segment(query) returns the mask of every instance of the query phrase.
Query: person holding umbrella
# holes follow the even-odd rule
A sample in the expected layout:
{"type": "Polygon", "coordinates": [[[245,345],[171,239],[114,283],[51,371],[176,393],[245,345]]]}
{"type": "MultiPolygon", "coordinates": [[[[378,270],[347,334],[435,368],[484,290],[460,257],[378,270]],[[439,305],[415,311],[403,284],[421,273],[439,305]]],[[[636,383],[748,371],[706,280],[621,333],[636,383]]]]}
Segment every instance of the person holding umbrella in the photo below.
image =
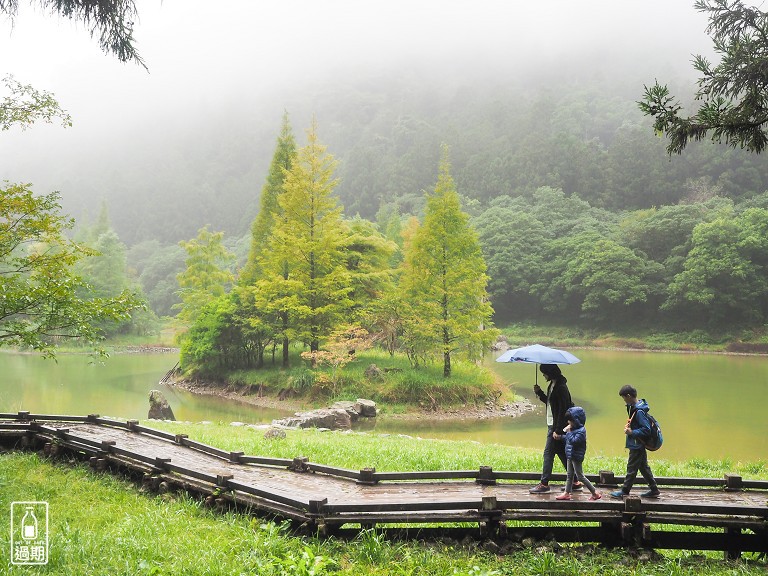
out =
{"type": "MultiPolygon", "coordinates": [[[[574,406],[567,384],[567,380],[557,364],[542,364],[538,367],[548,383],[546,394],[536,382],[533,389],[536,395],[546,406],[547,436],[543,454],[543,468],[540,483],[528,491],[533,494],[546,493],[550,491],[549,480],[551,476],[555,455],[559,459],[567,471],[567,460],[564,439],[564,428],[567,424],[566,413],[568,409],[574,406]]],[[[583,489],[583,484],[575,481],[571,490],[579,491],[583,489]]]]}

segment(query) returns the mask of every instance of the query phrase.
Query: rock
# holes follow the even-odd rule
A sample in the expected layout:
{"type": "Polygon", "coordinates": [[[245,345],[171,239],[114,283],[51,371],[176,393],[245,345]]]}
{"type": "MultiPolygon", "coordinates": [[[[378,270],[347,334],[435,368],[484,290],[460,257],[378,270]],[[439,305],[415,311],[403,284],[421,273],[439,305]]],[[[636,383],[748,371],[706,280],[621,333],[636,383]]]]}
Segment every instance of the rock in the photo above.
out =
{"type": "Polygon", "coordinates": [[[332,408],[328,409],[320,409],[302,413],[296,413],[295,416],[273,421],[273,425],[294,428],[325,428],[334,430],[351,428],[351,418],[346,410],[338,408],[332,408]]]}
{"type": "Polygon", "coordinates": [[[286,439],[286,433],[284,430],[277,428],[269,428],[264,434],[264,438],[268,440],[281,439],[286,439]]]}
{"type": "Polygon", "coordinates": [[[313,428],[335,430],[349,430],[353,421],[357,420],[360,416],[367,417],[375,417],[377,412],[375,402],[364,399],[358,399],[354,402],[348,401],[339,401],[329,408],[318,409],[306,412],[298,412],[292,417],[273,420],[272,426],[291,428],[313,428]]]}
{"type": "Polygon", "coordinates": [[[375,364],[370,364],[364,373],[365,377],[370,380],[375,380],[379,381],[383,380],[383,373],[381,369],[375,364]]]}
{"type": "Polygon", "coordinates": [[[149,396],[150,407],[148,413],[148,419],[167,420],[175,420],[175,417],[171,408],[167,400],[160,390],[151,390],[149,396]]]}
{"type": "Polygon", "coordinates": [[[356,401],[361,407],[360,415],[364,417],[376,417],[377,413],[376,403],[374,401],[365,399],[359,399],[359,397],[356,401]]]}
{"type": "Polygon", "coordinates": [[[331,409],[342,409],[346,411],[350,416],[352,422],[356,422],[361,414],[362,408],[359,402],[345,401],[336,401],[331,407],[331,409]]]}

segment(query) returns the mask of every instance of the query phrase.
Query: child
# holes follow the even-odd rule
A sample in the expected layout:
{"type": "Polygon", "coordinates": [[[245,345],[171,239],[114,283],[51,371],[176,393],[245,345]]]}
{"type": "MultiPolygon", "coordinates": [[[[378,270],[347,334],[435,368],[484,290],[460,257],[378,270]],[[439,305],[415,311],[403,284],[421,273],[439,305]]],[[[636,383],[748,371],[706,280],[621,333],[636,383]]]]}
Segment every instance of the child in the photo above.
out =
{"type": "Polygon", "coordinates": [[[587,444],[585,423],[586,415],[583,407],[573,406],[566,411],[566,418],[569,424],[564,428],[565,448],[567,459],[567,480],[564,493],[556,497],[557,500],[570,500],[575,476],[591,493],[589,500],[599,500],[602,496],[585,476],[582,469],[587,444]]]}
{"type": "Polygon", "coordinates": [[[649,490],[640,495],[645,498],[658,498],[660,494],[659,488],[648,463],[646,448],[641,439],[650,436],[650,425],[647,415],[649,407],[645,399],[638,400],[636,389],[630,385],[625,385],[619,390],[619,394],[625,402],[627,413],[629,417],[624,429],[626,440],[625,445],[629,452],[625,481],[621,489],[611,492],[610,496],[616,498],[623,498],[629,494],[639,471],[648,484],[649,490]]]}

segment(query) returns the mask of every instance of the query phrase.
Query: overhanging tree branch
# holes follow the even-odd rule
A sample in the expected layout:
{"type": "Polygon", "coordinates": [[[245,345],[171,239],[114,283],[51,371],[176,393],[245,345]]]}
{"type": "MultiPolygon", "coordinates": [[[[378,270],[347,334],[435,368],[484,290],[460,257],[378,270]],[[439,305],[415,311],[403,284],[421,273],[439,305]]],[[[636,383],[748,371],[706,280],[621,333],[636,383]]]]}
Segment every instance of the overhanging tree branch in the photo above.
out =
{"type": "Polygon", "coordinates": [[[713,67],[704,56],[694,56],[693,65],[702,75],[695,98],[702,102],[697,112],[689,117],[682,116],[682,106],[670,94],[667,86],[656,82],[652,87],[645,86],[643,98],[638,104],[642,112],[654,118],[654,131],[669,138],[668,154],[680,154],[691,140],[698,141],[711,134],[711,140],[758,153],[765,149],[768,139],[766,128],[768,121],[768,14],[746,6],[740,0],[697,0],[695,10],[709,14],[710,22],[706,30],[712,37],[715,51],[722,56],[720,63],[713,67]]]}
{"type": "MultiPolygon", "coordinates": [[[[112,53],[122,62],[126,63],[132,61],[146,69],[146,65],[134,46],[133,27],[138,14],[134,0],[28,0],[32,3],[39,5],[43,10],[83,23],[89,30],[91,37],[98,34],[100,47],[106,53],[112,53]]],[[[0,13],[4,13],[12,19],[18,14],[18,0],[0,0],[0,13]]]]}

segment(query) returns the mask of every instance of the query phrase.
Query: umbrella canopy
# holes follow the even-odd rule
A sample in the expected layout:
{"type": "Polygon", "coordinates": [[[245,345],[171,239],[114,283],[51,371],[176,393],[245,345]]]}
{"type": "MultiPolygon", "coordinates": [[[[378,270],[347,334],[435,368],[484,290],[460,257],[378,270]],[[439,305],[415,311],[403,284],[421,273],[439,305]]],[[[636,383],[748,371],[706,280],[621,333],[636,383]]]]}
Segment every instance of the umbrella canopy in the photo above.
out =
{"type": "MultiPolygon", "coordinates": [[[[563,350],[551,348],[544,346],[536,344],[506,351],[495,360],[498,362],[515,362],[539,364],[574,364],[580,362],[580,359],[568,352],[563,350]]],[[[535,380],[538,384],[538,370],[535,369],[535,380]]]]}
{"type": "Polygon", "coordinates": [[[506,351],[495,360],[498,362],[519,362],[541,364],[574,364],[580,362],[580,359],[566,351],[547,347],[541,345],[536,344],[506,351]]]}

